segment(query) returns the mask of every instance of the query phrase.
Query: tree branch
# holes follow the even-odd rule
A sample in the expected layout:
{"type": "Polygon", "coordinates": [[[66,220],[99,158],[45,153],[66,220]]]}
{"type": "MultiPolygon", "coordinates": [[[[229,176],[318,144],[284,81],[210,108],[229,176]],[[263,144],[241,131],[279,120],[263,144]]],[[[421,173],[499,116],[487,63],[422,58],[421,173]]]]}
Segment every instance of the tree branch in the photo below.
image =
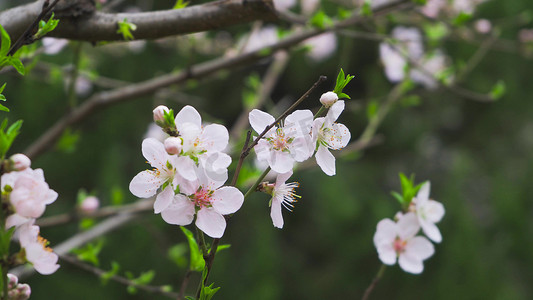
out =
{"type": "MultiPolygon", "coordinates": [[[[110,13],[96,12],[78,17],[58,17],[60,21],[56,29],[47,36],[94,42],[101,41],[112,41],[123,40],[123,36],[117,33],[117,24],[125,19],[129,22],[134,24],[138,27],[133,33],[135,39],[155,39],[170,36],[217,29],[258,20],[272,21],[277,19],[271,0],[222,0],[188,7],[182,9],[135,13],[110,13]]],[[[37,17],[42,10],[43,0],[39,0],[33,3],[13,8],[0,13],[0,23],[10,35],[13,40],[17,39],[30,25],[37,17]]]]}

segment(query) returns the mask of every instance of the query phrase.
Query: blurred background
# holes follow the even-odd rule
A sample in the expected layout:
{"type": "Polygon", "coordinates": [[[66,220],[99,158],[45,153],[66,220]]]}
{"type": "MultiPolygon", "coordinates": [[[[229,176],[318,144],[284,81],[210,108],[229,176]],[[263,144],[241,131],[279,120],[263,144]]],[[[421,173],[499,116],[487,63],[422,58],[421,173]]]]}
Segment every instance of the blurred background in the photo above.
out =
{"type": "MultiPolygon", "coordinates": [[[[372,241],[378,221],[392,217],[401,208],[389,192],[401,190],[398,173],[416,174],[416,182],[431,181],[431,197],[444,205],[447,213],[439,225],[444,241],[435,245],[436,253],[426,261],[422,275],[405,274],[397,265],[387,268],[371,299],[531,299],[533,271],[533,155],[533,86],[530,82],[533,75],[533,7],[529,0],[458,1],[445,3],[435,16],[426,7],[379,16],[362,25],[343,29],[314,44],[310,42],[252,64],[163,89],[152,96],[142,96],[95,112],[82,122],[68,129],[54,146],[34,159],[31,167],[43,169],[49,186],[60,194],[58,200],[48,207],[44,217],[73,212],[81,188],[100,199],[100,206],[121,205],[138,201],[128,190],[129,181],[148,166],[140,151],[142,139],[149,134],[153,108],[162,103],[178,112],[187,103],[200,110],[204,122],[218,122],[232,128],[244,107],[253,107],[265,76],[274,72],[276,84],[261,107],[275,115],[281,113],[323,75],[329,78],[300,107],[318,110],[320,94],[332,89],[339,69],[356,76],[344,91],[352,98],[338,121],[348,126],[354,142],[383,105],[396,83],[386,72],[386,58],[380,57],[380,44],[391,39],[394,28],[417,28],[424,54],[437,51],[444,62],[430,85],[412,78],[413,89],[393,104],[377,130],[373,145],[361,151],[347,151],[337,162],[337,175],[329,178],[313,162],[297,168],[291,180],[300,182],[297,192],[302,197],[292,213],[284,210],[285,227],[281,230],[272,227],[267,195],[258,193],[250,198],[229,222],[222,243],[232,245],[217,255],[210,281],[221,288],[214,299],[359,299],[381,265],[372,241]],[[480,102],[441,84],[438,80],[476,93],[492,101],[480,102]],[[272,64],[279,64],[277,71],[272,71],[272,64]]],[[[57,53],[39,42],[28,48],[25,64],[29,71],[24,78],[13,71],[1,70],[0,82],[7,82],[5,93],[10,113],[1,113],[11,121],[25,120],[11,153],[22,152],[69,110],[72,99],[78,104],[103,91],[145,80],[223,56],[228,57],[259,48],[300,26],[284,22],[272,24],[258,23],[154,41],[100,44],[69,42],[57,53]],[[79,66],[74,96],[68,92],[74,64],[79,66]]],[[[177,292],[188,265],[188,244],[179,227],[170,225],[148,210],[126,224],[91,243],[102,248],[98,256],[98,267],[107,271],[117,261],[121,277],[130,272],[136,277],[150,269],[156,271],[150,285],[172,285],[177,292]]],[[[51,276],[34,275],[20,281],[31,284],[33,299],[168,299],[142,291],[130,294],[125,286],[111,281],[103,286],[99,277],[61,261],[61,268],[51,276]]],[[[353,1],[322,1],[321,6],[306,11],[306,4],[289,0],[276,2],[281,10],[310,18],[320,11],[335,20],[340,8],[351,9],[353,1]]],[[[86,219],[40,229],[53,246],[101,221],[86,219]]],[[[174,1],[130,0],[112,7],[113,11],[145,11],[172,8],[174,1]]],[[[239,187],[245,191],[258,170],[251,154],[239,187]]],[[[230,141],[234,160],[243,143],[244,130],[230,141]]],[[[200,275],[194,272],[186,294],[194,295],[200,275]]],[[[21,1],[2,1],[2,9],[19,5],[21,1]]],[[[326,19],[315,16],[315,27],[326,19]]],[[[410,70],[402,70],[403,79],[409,78],[410,70]]]]}

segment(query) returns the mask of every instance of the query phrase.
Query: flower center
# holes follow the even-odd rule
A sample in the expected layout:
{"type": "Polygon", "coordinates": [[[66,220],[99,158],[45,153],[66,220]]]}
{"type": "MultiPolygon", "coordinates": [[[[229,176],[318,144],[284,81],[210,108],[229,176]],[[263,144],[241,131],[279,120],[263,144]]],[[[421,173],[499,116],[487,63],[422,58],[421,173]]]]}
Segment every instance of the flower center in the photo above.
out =
{"type": "Polygon", "coordinates": [[[51,248],[47,247],[49,243],[48,241],[40,236],[39,237],[38,235],[37,240],[42,246],[45,251],[49,252],[53,252],[53,250],[51,248]]]}
{"type": "Polygon", "coordinates": [[[274,188],[273,194],[274,198],[276,196],[281,196],[282,198],[282,204],[287,210],[291,211],[294,207],[293,203],[297,202],[299,200],[296,200],[302,197],[300,196],[295,193],[295,189],[299,186],[299,182],[290,182],[292,183],[287,183],[283,184],[276,188],[274,188]]]}
{"type": "Polygon", "coordinates": [[[201,208],[204,207],[211,207],[211,196],[212,198],[213,191],[200,188],[196,193],[191,196],[192,200],[193,200],[195,205],[201,208]]]}
{"type": "Polygon", "coordinates": [[[406,248],[407,241],[402,240],[398,237],[394,240],[393,247],[396,253],[399,254],[405,251],[405,246],[406,248]]]}
{"type": "Polygon", "coordinates": [[[293,140],[294,139],[289,137],[284,133],[282,128],[277,128],[274,134],[270,137],[266,138],[269,142],[274,150],[281,151],[288,151],[288,147],[289,145],[293,140]]]}

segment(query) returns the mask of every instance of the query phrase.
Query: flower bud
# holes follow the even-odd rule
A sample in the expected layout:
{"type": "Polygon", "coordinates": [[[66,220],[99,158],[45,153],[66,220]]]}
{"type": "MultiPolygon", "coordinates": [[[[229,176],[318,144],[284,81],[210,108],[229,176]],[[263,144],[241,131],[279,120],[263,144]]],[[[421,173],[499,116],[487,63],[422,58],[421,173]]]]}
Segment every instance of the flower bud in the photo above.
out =
{"type": "Polygon", "coordinates": [[[170,111],[169,108],[163,105],[158,105],[153,111],[153,117],[156,124],[161,125],[159,126],[164,125],[164,115],[170,111]]]}
{"type": "Polygon", "coordinates": [[[8,292],[8,299],[13,300],[26,300],[30,298],[31,293],[31,289],[29,285],[27,284],[18,284],[16,288],[8,292]]]}
{"type": "Polygon", "coordinates": [[[12,164],[12,168],[11,169],[15,171],[22,171],[30,167],[31,163],[31,161],[26,155],[22,154],[18,153],[20,154],[15,154],[10,157],[10,160],[12,164]]]}
{"type": "Polygon", "coordinates": [[[182,146],[182,139],[178,137],[168,137],[164,142],[164,146],[167,153],[171,155],[178,154],[181,152],[182,146]]]}
{"type": "Polygon", "coordinates": [[[336,93],[331,91],[324,93],[320,98],[320,102],[327,108],[331,106],[336,102],[338,101],[338,97],[336,93]]]}
{"type": "Polygon", "coordinates": [[[8,289],[13,289],[17,286],[18,282],[18,279],[16,275],[9,273],[7,274],[8,280],[8,289]]]}
{"type": "Polygon", "coordinates": [[[99,200],[97,197],[93,196],[88,196],[90,197],[86,197],[82,202],[81,201],[80,208],[83,213],[90,214],[94,213],[99,207],[100,205],[99,200]]]}

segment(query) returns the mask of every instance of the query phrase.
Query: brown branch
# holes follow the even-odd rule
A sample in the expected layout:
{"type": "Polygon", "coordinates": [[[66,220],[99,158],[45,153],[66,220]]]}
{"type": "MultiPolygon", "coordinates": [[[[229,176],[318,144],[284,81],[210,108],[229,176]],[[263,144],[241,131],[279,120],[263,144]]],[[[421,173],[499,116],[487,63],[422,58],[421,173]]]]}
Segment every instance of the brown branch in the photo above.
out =
{"type": "MultiPolygon", "coordinates": [[[[147,285],[140,285],[136,283],[131,280],[121,276],[113,275],[109,279],[127,286],[132,286],[138,289],[151,293],[158,294],[174,299],[178,298],[179,296],[177,293],[165,291],[163,287],[159,286],[147,285]]],[[[92,273],[100,277],[106,274],[107,272],[101,269],[85,263],[74,257],[69,255],[61,255],[60,258],[61,260],[81,269],[92,273]]]]}
{"type": "MultiPolygon", "coordinates": [[[[95,42],[100,41],[112,41],[123,40],[123,36],[117,33],[117,24],[125,19],[129,22],[134,24],[138,27],[133,33],[135,39],[154,39],[176,35],[223,28],[233,25],[242,24],[258,20],[272,21],[277,19],[273,7],[272,0],[221,0],[205,4],[192,6],[177,10],[169,10],[135,13],[110,13],[96,12],[80,17],[57,17],[60,21],[58,27],[47,36],[95,42]]],[[[38,16],[41,11],[43,0],[41,0],[30,4],[13,8],[0,13],[0,22],[13,39],[18,38],[34,19],[38,16]]]]}
{"type": "MultiPolygon", "coordinates": [[[[327,30],[321,29],[311,29],[294,34],[281,40],[274,45],[243,54],[236,57],[221,58],[198,64],[176,74],[169,74],[109,91],[96,94],[85,101],[82,105],[68,113],[58,121],[25,150],[25,154],[32,159],[33,159],[51,146],[61,135],[64,130],[69,126],[82,121],[96,110],[107,106],[154,93],[159,89],[170,85],[183,83],[190,79],[195,79],[207,76],[212,75],[221,70],[234,68],[254,62],[271,55],[280,50],[290,48],[311,37],[318,35],[327,31],[348,27],[368,20],[368,18],[360,16],[353,17],[339,22],[327,30]]],[[[400,9],[412,5],[405,0],[401,0],[376,9],[373,15],[378,16],[386,14],[396,9],[400,9]]]]}

